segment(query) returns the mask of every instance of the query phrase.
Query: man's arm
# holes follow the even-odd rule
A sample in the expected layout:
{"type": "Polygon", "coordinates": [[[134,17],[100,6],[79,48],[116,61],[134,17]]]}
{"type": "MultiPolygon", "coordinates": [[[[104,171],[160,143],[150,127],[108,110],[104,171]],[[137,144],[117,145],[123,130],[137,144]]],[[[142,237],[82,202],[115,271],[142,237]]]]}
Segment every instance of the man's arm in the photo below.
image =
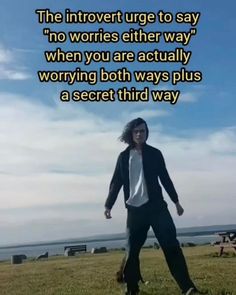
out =
{"type": "Polygon", "coordinates": [[[123,184],[123,181],[121,171],[121,155],[119,155],[116,165],[114,173],[110,183],[108,196],[105,203],[105,211],[104,213],[106,218],[111,218],[111,214],[110,213],[113,206],[116,200],[120,190],[123,184]]]}
{"type": "Polygon", "coordinates": [[[176,206],[177,213],[180,217],[183,214],[184,210],[182,206],[180,205],[177,192],[176,191],[172,181],[169,175],[166,167],[164,158],[161,152],[160,153],[160,170],[159,177],[163,186],[173,202],[174,202],[176,206]]]}

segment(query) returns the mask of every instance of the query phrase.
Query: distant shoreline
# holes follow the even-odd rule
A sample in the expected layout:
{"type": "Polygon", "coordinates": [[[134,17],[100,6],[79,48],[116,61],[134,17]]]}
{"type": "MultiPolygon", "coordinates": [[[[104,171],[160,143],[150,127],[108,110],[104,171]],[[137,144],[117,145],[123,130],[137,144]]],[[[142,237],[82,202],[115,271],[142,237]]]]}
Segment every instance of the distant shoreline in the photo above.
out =
{"type": "MultiPolygon", "coordinates": [[[[15,248],[30,247],[34,247],[52,245],[60,245],[73,243],[88,243],[95,242],[116,241],[123,240],[127,239],[125,233],[121,233],[117,234],[114,234],[102,235],[91,237],[82,238],[74,239],[70,239],[51,241],[27,243],[23,244],[9,245],[4,245],[0,246],[0,250],[7,249],[15,248]]],[[[197,227],[181,228],[177,229],[177,236],[180,237],[209,236],[214,235],[218,232],[223,231],[230,230],[234,229],[236,232],[236,224],[232,224],[228,225],[224,225],[204,226],[197,227]]],[[[149,233],[148,238],[155,238],[154,234],[150,234],[149,233]]]]}
{"type": "MultiPolygon", "coordinates": [[[[5,249],[15,248],[30,247],[44,246],[51,245],[61,245],[71,243],[86,243],[97,242],[116,241],[123,240],[127,237],[123,236],[125,237],[109,238],[101,239],[81,240],[68,240],[57,242],[53,242],[53,241],[34,244],[26,244],[16,245],[4,246],[0,246],[0,250],[5,249]]],[[[211,231],[207,232],[201,233],[200,232],[195,234],[194,232],[179,234],[178,233],[177,237],[184,237],[203,236],[207,236],[212,235],[216,232],[212,232],[211,231]]],[[[153,235],[148,235],[147,239],[148,238],[155,238],[155,236],[153,235]]]]}

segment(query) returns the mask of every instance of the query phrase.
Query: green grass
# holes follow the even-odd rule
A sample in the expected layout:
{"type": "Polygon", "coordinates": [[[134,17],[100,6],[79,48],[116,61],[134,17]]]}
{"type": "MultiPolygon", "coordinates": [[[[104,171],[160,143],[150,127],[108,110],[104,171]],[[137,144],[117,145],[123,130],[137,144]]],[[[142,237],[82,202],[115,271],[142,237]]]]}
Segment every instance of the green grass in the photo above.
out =
{"type": "MultiPolygon", "coordinates": [[[[45,295],[85,295],[89,294],[100,295],[114,295],[123,294],[124,286],[115,282],[115,274],[119,266],[124,253],[120,251],[114,251],[104,254],[84,254],[74,257],[51,257],[47,260],[41,261],[27,261],[19,265],[11,265],[9,261],[0,263],[0,295],[36,295],[40,294],[45,295]]],[[[216,256],[216,248],[209,246],[200,246],[196,247],[183,249],[187,262],[191,276],[197,287],[211,295],[231,295],[236,294],[236,257],[232,254],[221,257],[216,256]]],[[[140,284],[141,290],[140,295],[176,295],[181,293],[171,276],[168,270],[161,250],[147,249],[143,249],[141,255],[141,266],[144,279],[150,281],[150,284],[146,286],[140,284]]]]}

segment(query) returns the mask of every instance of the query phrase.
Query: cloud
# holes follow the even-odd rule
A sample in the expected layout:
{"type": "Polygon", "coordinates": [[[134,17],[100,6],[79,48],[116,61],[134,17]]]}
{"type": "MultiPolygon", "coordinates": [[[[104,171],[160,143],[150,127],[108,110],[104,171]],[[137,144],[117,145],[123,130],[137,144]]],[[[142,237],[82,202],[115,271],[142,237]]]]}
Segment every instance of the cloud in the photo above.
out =
{"type": "Polygon", "coordinates": [[[118,136],[122,126],[117,127],[118,123],[107,122],[96,115],[88,112],[81,108],[76,109],[72,107],[59,104],[54,107],[49,107],[42,104],[36,104],[26,100],[19,96],[1,93],[0,100],[2,107],[0,111],[0,129],[1,157],[2,163],[0,171],[1,175],[0,182],[3,186],[3,193],[1,207],[21,207],[27,205],[51,204],[58,200],[65,202],[83,201],[89,199],[91,203],[97,198],[104,197],[110,177],[108,173],[114,166],[116,160],[113,155],[118,153],[120,144],[111,144],[118,136]]]}
{"type": "MultiPolygon", "coordinates": [[[[108,187],[118,154],[125,146],[117,140],[125,121],[122,112],[117,120],[107,118],[86,109],[81,105],[56,103],[52,106],[45,105],[32,98],[6,93],[0,93],[0,143],[1,147],[0,156],[1,165],[0,172],[0,181],[1,191],[0,200],[1,222],[5,229],[9,226],[14,227],[19,223],[28,229],[29,240],[33,221],[47,220],[47,225],[41,226],[51,231],[50,227],[58,217],[66,222],[73,218],[79,223],[80,219],[90,219],[95,221],[88,228],[88,233],[103,232],[108,229],[102,215],[104,201],[107,195],[108,187]]],[[[186,136],[175,136],[165,133],[165,129],[156,124],[152,112],[143,110],[149,119],[150,135],[149,143],[159,148],[164,154],[167,166],[185,209],[185,216],[176,221],[179,226],[195,225],[201,223],[207,225],[211,222],[217,223],[219,214],[223,211],[228,213],[221,216],[221,222],[229,222],[233,223],[234,209],[232,205],[236,188],[234,175],[236,164],[236,128],[233,126],[209,132],[201,130],[197,133],[186,136]]],[[[122,192],[113,211],[117,231],[123,231],[125,224],[122,192]]],[[[74,229],[68,232],[69,236],[85,234],[85,229],[78,230],[74,229]]],[[[175,216],[173,204],[169,201],[169,197],[165,193],[165,197],[170,204],[170,208],[175,216]]],[[[49,235],[52,240],[57,236],[49,235]]]]}
{"type": "Polygon", "coordinates": [[[3,46],[0,45],[0,64],[6,63],[10,63],[13,59],[13,56],[11,51],[7,49],[4,49],[3,46]]]}
{"type": "MultiPolygon", "coordinates": [[[[168,169],[179,195],[180,199],[186,210],[184,217],[181,219],[177,219],[177,225],[182,226],[198,224],[203,225],[222,223],[234,223],[233,212],[231,205],[234,199],[234,194],[236,187],[234,176],[236,161],[236,155],[235,151],[236,141],[236,130],[233,126],[209,133],[203,132],[196,135],[185,137],[176,137],[165,134],[158,134],[152,135],[152,144],[158,147],[163,151],[168,169]],[[198,219],[199,214],[202,216],[200,222],[198,219]]],[[[172,211],[175,217],[174,207],[171,203],[166,193],[164,193],[166,198],[170,204],[172,211]]]]}
{"type": "Polygon", "coordinates": [[[17,60],[17,51],[8,49],[4,47],[0,43],[0,80],[26,80],[31,78],[31,77],[25,70],[25,69],[22,70],[19,66],[17,60]]]}
{"type": "Polygon", "coordinates": [[[179,100],[181,102],[185,102],[192,103],[198,101],[199,95],[198,93],[194,92],[184,92],[186,93],[181,92],[179,100]]]}
{"type": "Polygon", "coordinates": [[[32,77],[28,74],[22,71],[15,69],[9,69],[7,66],[3,65],[5,66],[0,65],[0,80],[26,80],[31,78],[32,77]]]}
{"type": "Polygon", "coordinates": [[[146,109],[142,109],[142,110],[130,112],[124,112],[122,113],[122,117],[127,121],[131,120],[135,118],[142,117],[140,118],[145,118],[145,120],[162,117],[169,116],[170,114],[171,113],[165,110],[158,110],[146,109]]]}

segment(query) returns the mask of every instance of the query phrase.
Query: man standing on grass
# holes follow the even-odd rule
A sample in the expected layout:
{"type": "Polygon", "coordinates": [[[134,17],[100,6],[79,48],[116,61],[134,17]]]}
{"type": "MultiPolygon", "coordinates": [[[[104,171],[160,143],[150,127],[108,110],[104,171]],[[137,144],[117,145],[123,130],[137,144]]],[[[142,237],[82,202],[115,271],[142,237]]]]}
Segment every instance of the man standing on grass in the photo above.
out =
{"type": "Polygon", "coordinates": [[[119,192],[122,186],[124,191],[125,205],[127,209],[127,240],[128,244],[127,257],[124,269],[124,280],[127,285],[126,295],[134,295],[139,293],[140,270],[139,255],[141,249],[147,237],[148,231],[151,225],[155,235],[158,240],[163,251],[170,271],[183,293],[187,295],[197,293],[197,290],[190,278],[185,260],[183,254],[176,236],[176,229],[166,203],[163,198],[161,187],[158,180],[159,179],[172,200],[175,204],[178,215],[181,216],[184,211],[178,200],[178,196],[167,171],[162,153],[157,149],[146,144],[149,132],[146,122],[142,118],[138,118],[131,121],[126,125],[122,134],[120,140],[128,145],[127,149],[120,153],[110,185],[109,192],[105,205],[105,210],[104,214],[107,219],[111,219],[111,210],[117,198],[119,192]]]}

